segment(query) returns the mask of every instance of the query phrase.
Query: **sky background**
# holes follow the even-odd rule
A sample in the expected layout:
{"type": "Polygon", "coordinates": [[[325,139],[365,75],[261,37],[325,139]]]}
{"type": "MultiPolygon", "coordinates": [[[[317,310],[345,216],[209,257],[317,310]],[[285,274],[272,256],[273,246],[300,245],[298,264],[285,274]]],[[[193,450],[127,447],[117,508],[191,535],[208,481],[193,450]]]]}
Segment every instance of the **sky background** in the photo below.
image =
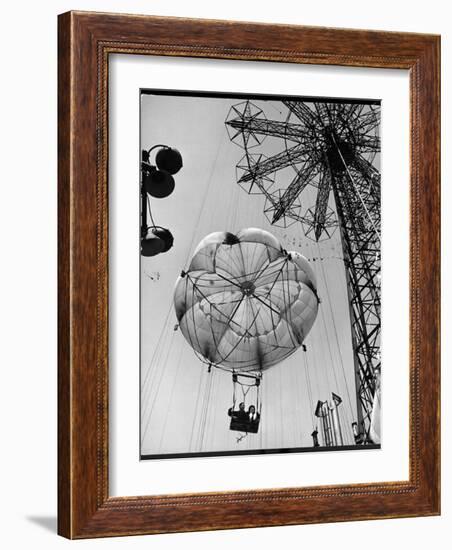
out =
{"type": "MultiPolygon", "coordinates": [[[[158,454],[312,447],[312,430],[321,425],[313,414],[318,400],[330,400],[332,391],[343,398],[339,410],[345,444],[354,444],[350,423],[356,420],[356,397],[349,311],[341,244],[338,229],[329,240],[316,243],[306,238],[299,222],[286,229],[271,226],[264,214],[264,196],[246,194],[236,182],[236,167],[245,151],[230,141],[224,122],[232,105],[240,103],[242,99],[141,95],[141,138],[143,150],[160,143],[180,149],[185,165],[175,177],[176,187],[172,195],[164,199],[152,199],[152,211],[155,223],[170,229],[174,237],[174,246],[169,252],[149,258],[141,257],[141,455],[158,454]],[[274,233],[285,249],[299,251],[308,258],[317,276],[318,292],[322,302],[314,325],[305,341],[307,352],[300,349],[287,359],[265,372],[261,386],[262,414],[258,435],[251,434],[237,443],[238,433],[229,430],[228,408],[232,405],[232,380],[230,374],[213,369],[209,375],[205,364],[200,362],[176,325],[173,298],[175,282],[182,269],[187,268],[193,251],[204,236],[215,231],[235,232],[244,227],[258,227],[274,233]]],[[[270,119],[285,120],[288,112],[281,102],[252,100],[270,119]]],[[[257,150],[269,156],[284,149],[284,142],[268,137],[257,150]]],[[[284,170],[277,173],[275,187],[285,187],[293,175],[284,170]]],[[[305,194],[307,208],[315,204],[315,188],[305,194]]],[[[247,406],[256,397],[250,392],[247,406]]],[[[334,208],[334,201],[330,196],[330,207],[334,208]]]]}

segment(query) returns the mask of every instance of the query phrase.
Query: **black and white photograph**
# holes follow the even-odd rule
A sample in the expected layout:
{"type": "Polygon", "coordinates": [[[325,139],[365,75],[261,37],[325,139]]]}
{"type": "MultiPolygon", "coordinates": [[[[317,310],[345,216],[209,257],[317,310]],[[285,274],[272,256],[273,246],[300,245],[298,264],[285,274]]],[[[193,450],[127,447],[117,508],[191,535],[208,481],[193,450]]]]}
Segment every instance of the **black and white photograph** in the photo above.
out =
{"type": "Polygon", "coordinates": [[[140,456],[142,460],[294,452],[351,451],[380,448],[384,441],[380,424],[381,410],[381,264],[380,139],[381,103],[378,99],[270,96],[142,89],[140,93],[140,179],[137,197],[141,204],[140,228],[140,456]]]}

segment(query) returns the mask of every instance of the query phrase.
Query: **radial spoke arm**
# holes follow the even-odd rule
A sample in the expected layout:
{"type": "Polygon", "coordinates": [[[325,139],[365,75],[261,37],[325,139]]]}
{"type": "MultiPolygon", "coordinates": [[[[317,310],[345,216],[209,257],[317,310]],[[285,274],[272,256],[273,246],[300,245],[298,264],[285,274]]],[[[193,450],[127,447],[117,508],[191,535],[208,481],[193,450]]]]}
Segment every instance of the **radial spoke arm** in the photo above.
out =
{"type": "Polygon", "coordinates": [[[314,219],[314,232],[316,240],[318,241],[324,230],[325,226],[325,222],[328,203],[331,185],[331,178],[328,170],[323,170],[316,201],[314,219]]]}
{"type": "Polygon", "coordinates": [[[302,141],[307,143],[304,134],[306,130],[304,125],[272,120],[262,119],[251,117],[240,117],[226,122],[227,126],[234,129],[237,133],[231,137],[233,139],[242,133],[247,133],[251,134],[268,136],[269,135],[276,137],[285,138],[297,142],[302,141]]]}
{"type": "Polygon", "coordinates": [[[292,205],[299,195],[312,179],[317,172],[316,165],[313,162],[299,171],[286,190],[276,205],[275,205],[272,223],[276,223],[284,215],[288,208],[292,205]]]}
{"type": "Polygon", "coordinates": [[[376,136],[363,136],[358,138],[356,142],[356,146],[358,147],[361,152],[379,152],[381,149],[380,137],[376,136]]]}
{"type": "Polygon", "coordinates": [[[239,180],[239,183],[250,181],[254,179],[261,178],[278,170],[280,170],[289,166],[296,162],[300,162],[300,159],[308,152],[303,145],[298,145],[291,148],[262,161],[254,166],[249,171],[245,172],[239,180]]]}
{"type": "Polygon", "coordinates": [[[376,181],[376,180],[380,181],[380,172],[367,160],[359,153],[356,153],[353,160],[351,164],[353,168],[357,169],[367,181],[376,181]]]}
{"type": "Polygon", "coordinates": [[[316,122],[317,114],[313,111],[305,104],[298,101],[283,100],[283,104],[304,124],[306,128],[312,132],[315,132],[318,121],[316,122]]]}

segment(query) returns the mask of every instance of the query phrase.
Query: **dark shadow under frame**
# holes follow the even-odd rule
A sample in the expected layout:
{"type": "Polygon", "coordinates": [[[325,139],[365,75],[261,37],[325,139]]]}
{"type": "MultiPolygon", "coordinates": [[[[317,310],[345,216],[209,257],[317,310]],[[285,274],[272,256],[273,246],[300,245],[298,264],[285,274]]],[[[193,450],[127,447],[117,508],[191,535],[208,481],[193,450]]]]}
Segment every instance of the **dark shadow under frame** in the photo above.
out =
{"type": "Polygon", "coordinates": [[[58,146],[59,212],[58,275],[59,297],[58,338],[59,458],[58,481],[58,532],[65,537],[74,538],[248,527],[429,515],[440,513],[439,332],[439,210],[440,206],[439,121],[439,37],[430,35],[227,22],[81,12],[70,12],[59,17],[59,127],[58,146]],[[411,138],[410,229],[410,481],[183,495],[160,495],[144,497],[109,497],[108,488],[108,56],[113,53],[196,57],[405,69],[410,71],[411,138]]]}

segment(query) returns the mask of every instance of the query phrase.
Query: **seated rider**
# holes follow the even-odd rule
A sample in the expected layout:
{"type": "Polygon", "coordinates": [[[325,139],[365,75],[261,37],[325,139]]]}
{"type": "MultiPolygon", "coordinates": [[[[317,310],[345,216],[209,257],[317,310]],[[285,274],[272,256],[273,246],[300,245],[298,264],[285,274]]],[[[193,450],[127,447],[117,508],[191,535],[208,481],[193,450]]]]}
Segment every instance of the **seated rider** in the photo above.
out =
{"type": "Polygon", "coordinates": [[[228,415],[232,417],[234,419],[241,422],[248,422],[249,418],[248,419],[248,414],[245,410],[245,404],[246,403],[242,402],[239,405],[239,410],[234,410],[232,406],[228,411],[228,415]]]}
{"type": "Polygon", "coordinates": [[[260,418],[260,416],[258,412],[256,412],[256,409],[254,405],[251,405],[248,410],[247,415],[248,422],[253,423],[258,423],[260,418]]]}

